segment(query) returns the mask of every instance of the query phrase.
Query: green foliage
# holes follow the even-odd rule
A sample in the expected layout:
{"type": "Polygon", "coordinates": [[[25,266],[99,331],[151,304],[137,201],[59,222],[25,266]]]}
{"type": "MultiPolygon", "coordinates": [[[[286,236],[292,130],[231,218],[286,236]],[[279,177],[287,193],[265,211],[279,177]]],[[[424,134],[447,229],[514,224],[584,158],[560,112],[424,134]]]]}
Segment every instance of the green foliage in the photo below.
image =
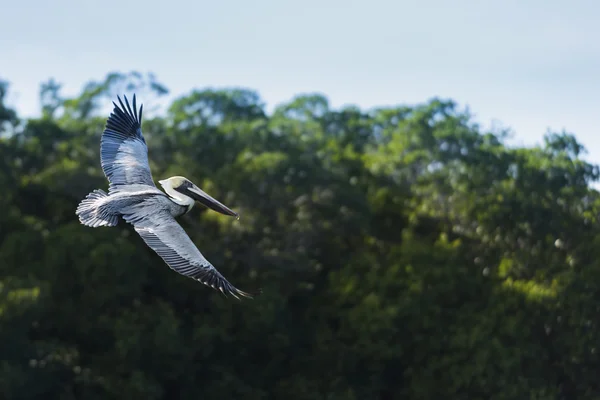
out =
{"type": "Polygon", "coordinates": [[[101,82],[90,82],[76,98],[65,98],[54,79],[41,85],[42,117],[23,121],[3,103],[9,85],[0,83],[0,299],[0,394],[6,399],[165,399],[169,398],[322,399],[600,399],[600,331],[599,196],[589,185],[599,179],[598,167],[583,161],[584,148],[569,132],[548,133],[542,146],[530,148],[508,147],[501,133],[485,132],[452,101],[434,99],[422,105],[363,110],[351,106],[335,111],[320,93],[298,96],[268,115],[258,94],[248,89],[194,90],[172,102],[165,117],[145,113],[144,129],[155,179],[183,174],[242,215],[238,222],[199,207],[180,221],[198,247],[231,282],[243,289],[263,287],[263,296],[239,303],[170,270],[124,222],[115,228],[90,229],[79,224],[73,210],[89,191],[108,186],[99,165],[99,141],[110,102],[119,94],[136,92],[145,109],[168,90],[151,75],[111,73],[101,82]]]}

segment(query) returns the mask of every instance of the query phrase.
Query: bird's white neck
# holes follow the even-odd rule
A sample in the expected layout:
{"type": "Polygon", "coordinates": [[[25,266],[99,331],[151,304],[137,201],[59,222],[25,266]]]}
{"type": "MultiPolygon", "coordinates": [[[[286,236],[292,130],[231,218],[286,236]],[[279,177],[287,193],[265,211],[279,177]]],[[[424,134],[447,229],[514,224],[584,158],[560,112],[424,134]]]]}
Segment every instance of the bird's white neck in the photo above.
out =
{"type": "Polygon", "coordinates": [[[191,210],[195,203],[195,200],[175,190],[168,185],[163,185],[163,188],[173,201],[179,205],[187,207],[187,211],[191,210]]]}

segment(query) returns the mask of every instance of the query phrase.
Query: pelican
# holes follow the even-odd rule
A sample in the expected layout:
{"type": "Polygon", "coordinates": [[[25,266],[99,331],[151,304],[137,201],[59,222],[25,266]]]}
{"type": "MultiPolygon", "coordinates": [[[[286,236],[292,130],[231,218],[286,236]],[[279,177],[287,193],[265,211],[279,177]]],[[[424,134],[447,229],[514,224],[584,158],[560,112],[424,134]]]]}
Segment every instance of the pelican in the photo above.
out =
{"type": "Polygon", "coordinates": [[[239,299],[239,296],[253,298],[252,294],[239,290],[229,283],[201,253],[175,218],[190,212],[196,201],[215,211],[239,219],[238,214],[206,193],[185,177],[177,176],[158,181],[165,192],[158,189],[154,183],[148,161],[148,149],[141,129],[143,105],[137,111],[135,94],[133,94],[133,109],[125,95],[125,106],[118,95],[119,106],[113,101],[114,108],[108,119],[101,138],[101,166],[109,184],[108,193],[100,189],[94,190],[81,201],[76,210],[76,214],[83,225],[95,228],[103,226],[108,227],[116,226],[120,218],[131,224],[147,245],[161,257],[169,267],[180,274],[196,280],[225,294],[230,294],[239,299]]]}

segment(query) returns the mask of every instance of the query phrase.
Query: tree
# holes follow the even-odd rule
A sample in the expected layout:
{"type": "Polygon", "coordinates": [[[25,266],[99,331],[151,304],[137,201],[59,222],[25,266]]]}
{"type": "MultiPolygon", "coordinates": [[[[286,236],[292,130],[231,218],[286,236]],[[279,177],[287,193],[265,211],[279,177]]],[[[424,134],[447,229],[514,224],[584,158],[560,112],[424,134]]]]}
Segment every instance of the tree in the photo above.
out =
{"type": "Polygon", "coordinates": [[[424,104],[362,110],[356,107],[333,109],[323,94],[300,94],[268,115],[258,93],[247,88],[191,90],[171,103],[166,114],[146,113],[146,105],[168,91],[153,75],[109,73],[104,80],[87,84],[79,96],[66,99],[53,79],[41,85],[42,117],[24,120],[3,103],[8,85],[0,84],[0,207],[0,386],[3,397],[25,399],[197,398],[376,399],[492,399],[555,399],[600,397],[596,314],[599,310],[598,215],[600,199],[590,184],[598,180],[598,167],[582,160],[585,150],[572,134],[549,132],[542,146],[519,148],[505,146],[503,132],[485,132],[454,101],[434,98],[424,104]],[[90,229],[79,224],[73,210],[90,190],[108,186],[99,164],[99,140],[111,102],[119,94],[135,92],[144,105],[144,132],[155,179],[183,174],[242,215],[239,222],[198,207],[180,221],[200,250],[233,283],[240,288],[263,287],[263,295],[252,301],[236,302],[170,270],[126,223],[114,228],[90,229]]]}

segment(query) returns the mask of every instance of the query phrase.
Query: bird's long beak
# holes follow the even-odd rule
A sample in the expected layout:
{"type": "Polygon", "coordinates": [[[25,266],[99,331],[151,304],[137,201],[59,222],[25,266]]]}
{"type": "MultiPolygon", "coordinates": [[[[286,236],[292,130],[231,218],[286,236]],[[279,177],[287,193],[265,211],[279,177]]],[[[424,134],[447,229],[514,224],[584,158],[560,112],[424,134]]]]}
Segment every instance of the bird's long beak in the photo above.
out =
{"type": "Polygon", "coordinates": [[[209,208],[225,215],[234,216],[239,220],[239,214],[235,212],[212,197],[196,186],[192,184],[192,186],[186,189],[187,195],[209,208]]]}

